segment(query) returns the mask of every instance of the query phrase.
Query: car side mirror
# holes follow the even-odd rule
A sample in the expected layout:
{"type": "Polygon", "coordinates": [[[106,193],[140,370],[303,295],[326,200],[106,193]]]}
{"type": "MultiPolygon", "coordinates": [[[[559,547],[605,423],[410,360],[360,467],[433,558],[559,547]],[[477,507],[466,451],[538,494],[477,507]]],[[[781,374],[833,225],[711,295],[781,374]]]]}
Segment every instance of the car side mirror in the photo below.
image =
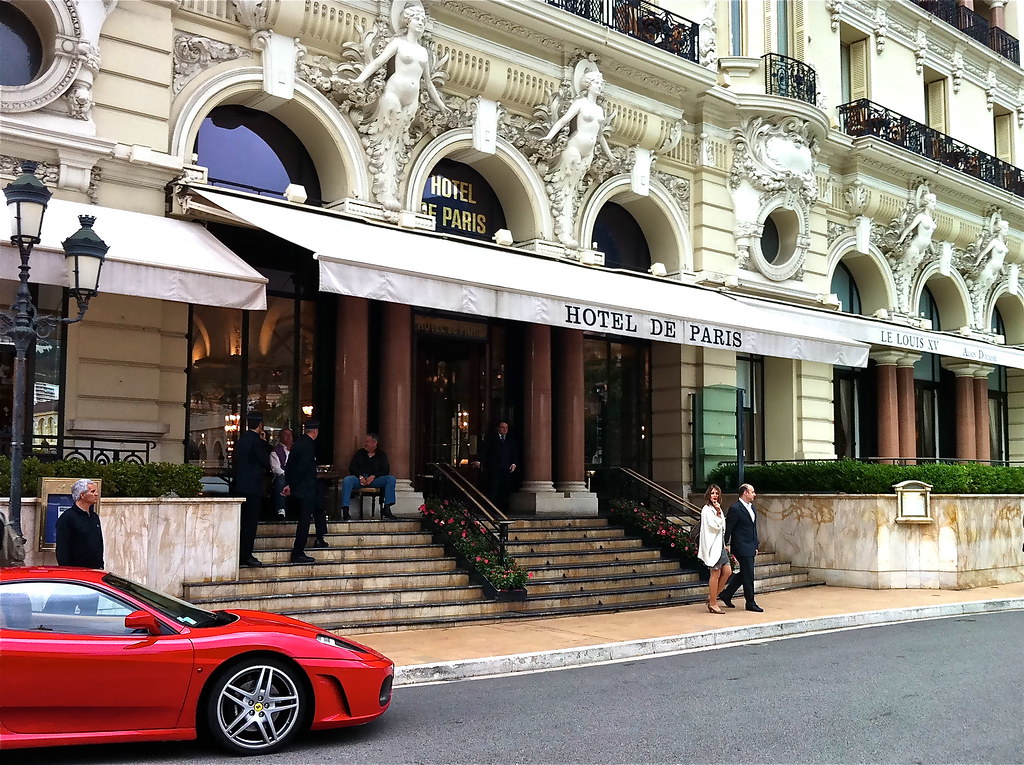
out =
{"type": "Polygon", "coordinates": [[[125,617],[125,625],[126,629],[132,632],[143,631],[151,635],[158,635],[162,633],[160,624],[154,615],[144,610],[138,610],[133,612],[125,617]]]}

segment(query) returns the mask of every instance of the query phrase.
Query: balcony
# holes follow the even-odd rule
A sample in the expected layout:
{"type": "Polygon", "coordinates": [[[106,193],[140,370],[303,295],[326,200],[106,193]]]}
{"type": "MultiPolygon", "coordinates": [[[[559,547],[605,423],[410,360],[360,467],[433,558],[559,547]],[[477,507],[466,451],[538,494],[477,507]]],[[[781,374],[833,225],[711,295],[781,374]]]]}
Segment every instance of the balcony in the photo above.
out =
{"type": "Polygon", "coordinates": [[[993,50],[1000,55],[1016,64],[1020,65],[1019,41],[1001,29],[991,27],[985,18],[965,6],[958,6],[955,0],[913,0],[913,2],[927,12],[958,29],[968,36],[993,50]]]}
{"type": "Polygon", "coordinates": [[[873,136],[976,178],[1020,197],[1024,197],[1024,170],[1001,160],[929,127],[865,99],[838,106],[842,128],[850,136],[873,136]]]}
{"type": "Polygon", "coordinates": [[[648,0],[545,0],[549,4],[664,50],[695,63],[698,57],[698,24],[661,8],[648,0]]]}
{"type": "Polygon", "coordinates": [[[817,103],[816,71],[802,61],[778,54],[769,53],[763,56],[765,68],[765,83],[766,93],[800,100],[813,105],[817,103]]]}

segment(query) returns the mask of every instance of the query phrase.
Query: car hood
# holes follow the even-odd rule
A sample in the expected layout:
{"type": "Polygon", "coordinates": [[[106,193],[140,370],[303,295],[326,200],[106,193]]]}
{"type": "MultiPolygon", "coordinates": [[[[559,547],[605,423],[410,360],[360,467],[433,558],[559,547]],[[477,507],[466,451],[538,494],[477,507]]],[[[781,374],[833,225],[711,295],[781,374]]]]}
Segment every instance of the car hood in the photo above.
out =
{"type": "Polygon", "coordinates": [[[263,629],[272,628],[276,630],[285,629],[294,633],[302,633],[315,640],[317,635],[324,634],[334,637],[357,648],[363,653],[379,659],[387,659],[384,655],[366,645],[345,637],[337,635],[327,630],[297,619],[282,615],[259,611],[230,609],[225,612],[235,616],[239,619],[232,626],[235,630],[248,628],[263,629]]]}

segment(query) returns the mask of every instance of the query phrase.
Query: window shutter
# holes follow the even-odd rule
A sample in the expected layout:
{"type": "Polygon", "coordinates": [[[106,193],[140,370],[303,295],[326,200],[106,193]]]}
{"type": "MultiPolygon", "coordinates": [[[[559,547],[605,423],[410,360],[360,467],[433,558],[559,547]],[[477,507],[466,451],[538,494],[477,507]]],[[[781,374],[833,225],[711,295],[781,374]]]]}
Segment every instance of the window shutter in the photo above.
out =
{"type": "Polygon", "coordinates": [[[850,44],[850,97],[852,101],[870,98],[868,68],[868,59],[869,53],[868,40],[864,39],[850,44]]]}
{"type": "Polygon", "coordinates": [[[806,49],[806,37],[804,11],[805,3],[800,1],[794,2],[790,1],[790,14],[792,21],[792,51],[791,56],[805,62],[806,49]]]}
{"type": "Polygon", "coordinates": [[[928,116],[929,127],[943,133],[947,133],[946,116],[946,82],[944,79],[926,84],[927,94],[928,116]]]}
{"type": "Polygon", "coordinates": [[[995,116],[995,151],[997,158],[1011,164],[1013,163],[1012,139],[1013,135],[1012,114],[1004,114],[995,116]]]}

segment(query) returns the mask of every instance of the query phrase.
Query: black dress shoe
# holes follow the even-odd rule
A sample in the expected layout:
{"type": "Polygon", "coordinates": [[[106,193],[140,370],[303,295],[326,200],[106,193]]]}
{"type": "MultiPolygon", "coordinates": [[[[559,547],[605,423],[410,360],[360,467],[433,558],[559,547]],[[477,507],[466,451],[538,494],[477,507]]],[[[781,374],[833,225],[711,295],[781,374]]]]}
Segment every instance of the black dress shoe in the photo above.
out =
{"type": "Polygon", "coordinates": [[[717,601],[726,607],[731,609],[736,607],[732,602],[731,598],[720,594],[717,597],[717,601]]]}
{"type": "Polygon", "coordinates": [[[240,561],[240,565],[246,567],[259,567],[264,564],[255,557],[251,555],[244,560],[240,561]]]}
{"type": "Polygon", "coordinates": [[[351,519],[350,512],[348,507],[342,507],[343,517],[343,521],[350,521],[351,519]]]}
{"type": "Polygon", "coordinates": [[[307,555],[303,554],[297,554],[293,553],[290,558],[290,563],[314,563],[315,559],[307,555]]]}
{"type": "Polygon", "coordinates": [[[310,547],[317,548],[326,548],[330,547],[328,542],[322,538],[317,538],[310,547]]]}
{"type": "Polygon", "coordinates": [[[382,519],[395,519],[395,517],[391,511],[391,505],[384,505],[381,511],[381,515],[382,519]]]}
{"type": "Polygon", "coordinates": [[[765,610],[755,603],[751,604],[746,605],[746,610],[759,613],[765,610]]]}

